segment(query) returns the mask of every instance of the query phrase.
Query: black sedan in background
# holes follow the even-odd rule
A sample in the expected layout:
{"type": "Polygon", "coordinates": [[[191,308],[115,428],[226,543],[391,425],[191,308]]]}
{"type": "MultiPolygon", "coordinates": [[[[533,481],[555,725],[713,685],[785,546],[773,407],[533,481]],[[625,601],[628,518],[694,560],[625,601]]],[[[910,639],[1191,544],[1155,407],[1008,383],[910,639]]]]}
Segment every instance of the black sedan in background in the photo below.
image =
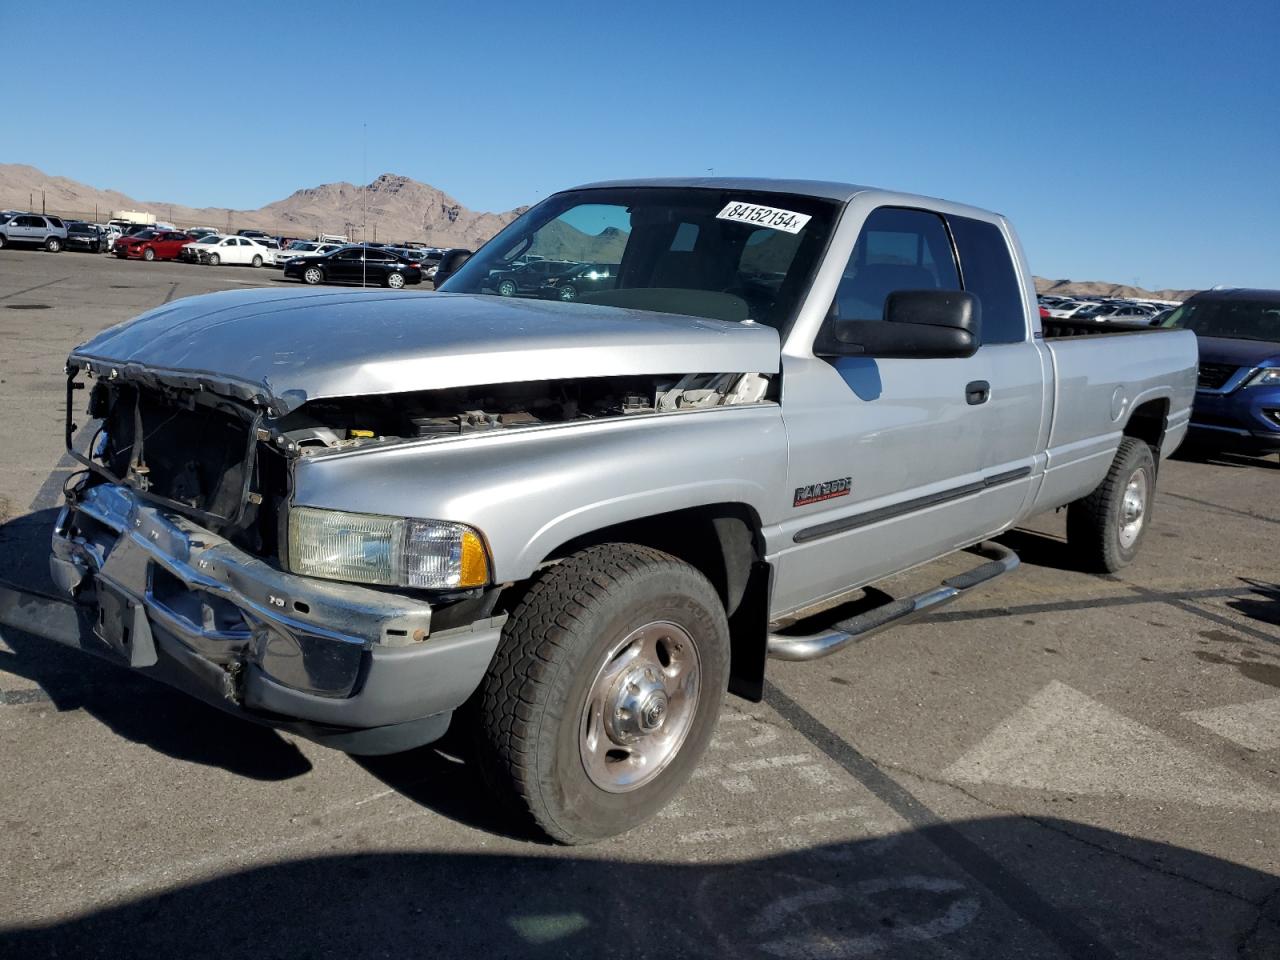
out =
{"type": "Polygon", "coordinates": [[[283,273],[285,277],[297,278],[308,284],[335,283],[373,284],[397,289],[422,282],[423,272],[418,264],[385,248],[354,245],[343,247],[324,255],[292,258],[284,264],[283,273]]]}
{"type": "Polygon", "coordinates": [[[509,269],[491,271],[486,284],[487,288],[495,290],[500,296],[536,295],[542,283],[550,277],[572,269],[580,265],[576,262],[557,260],[535,260],[530,262],[515,264],[509,269]]]}
{"type": "Polygon", "coordinates": [[[77,221],[66,221],[68,234],[65,245],[68,250],[77,249],[98,253],[106,250],[108,245],[105,232],[95,224],[77,221]]]}
{"type": "Polygon", "coordinates": [[[580,265],[565,272],[548,277],[537,290],[540,298],[567,301],[576,300],[580,295],[615,288],[617,281],[618,264],[590,263],[580,265]]]}

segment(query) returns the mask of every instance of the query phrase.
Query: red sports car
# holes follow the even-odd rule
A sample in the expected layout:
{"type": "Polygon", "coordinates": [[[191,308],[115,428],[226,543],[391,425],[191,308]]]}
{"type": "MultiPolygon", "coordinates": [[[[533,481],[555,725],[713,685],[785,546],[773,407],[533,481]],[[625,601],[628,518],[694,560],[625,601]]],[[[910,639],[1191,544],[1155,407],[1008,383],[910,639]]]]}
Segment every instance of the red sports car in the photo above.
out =
{"type": "Polygon", "coordinates": [[[154,230],[142,230],[135,234],[122,237],[114,243],[113,252],[118,258],[137,258],[148,260],[164,259],[169,260],[177,259],[184,244],[191,242],[197,238],[182,232],[154,230]]]}

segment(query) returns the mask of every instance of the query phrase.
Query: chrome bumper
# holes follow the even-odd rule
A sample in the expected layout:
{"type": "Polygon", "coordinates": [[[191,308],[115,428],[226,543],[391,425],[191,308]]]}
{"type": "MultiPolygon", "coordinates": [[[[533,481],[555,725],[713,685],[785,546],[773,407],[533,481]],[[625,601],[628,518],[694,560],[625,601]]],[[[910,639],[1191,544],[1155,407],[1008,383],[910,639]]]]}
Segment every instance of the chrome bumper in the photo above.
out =
{"type": "Polygon", "coordinates": [[[348,728],[369,728],[414,721],[457,708],[477,686],[499,641],[501,617],[431,634],[432,611],[428,602],[392,593],[284,573],[183,517],[151,506],[127,487],[107,483],[92,488],[60,512],[52,539],[51,571],[56,584],[86,607],[101,653],[141,670],[180,663],[199,690],[176,684],[209,700],[211,691],[224,700],[221,706],[348,728]]]}

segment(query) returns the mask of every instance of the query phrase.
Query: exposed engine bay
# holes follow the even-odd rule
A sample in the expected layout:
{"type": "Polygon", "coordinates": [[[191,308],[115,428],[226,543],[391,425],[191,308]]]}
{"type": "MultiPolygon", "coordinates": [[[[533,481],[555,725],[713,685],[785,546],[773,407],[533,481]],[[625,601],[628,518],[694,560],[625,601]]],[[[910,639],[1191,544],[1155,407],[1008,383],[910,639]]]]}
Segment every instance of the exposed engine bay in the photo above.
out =
{"type": "Polygon", "coordinates": [[[658,375],[547,380],[356,397],[314,399],[279,417],[264,397],[254,404],[185,382],[170,384],[155,375],[140,379],[98,377],[92,384],[87,413],[98,424],[85,451],[72,443],[74,394],[83,384],[74,368],[68,379],[67,447],[88,470],[75,489],[103,481],[125,484],[154,501],[186,514],[259,557],[278,557],[293,460],[367,447],[479,435],[500,431],[646,415],[669,414],[774,400],[775,378],[757,373],[658,375]]]}
{"type": "Polygon", "coordinates": [[[619,377],[523,382],[367,397],[312,401],[272,425],[286,441],[286,448],[303,456],[335,448],[347,449],[371,442],[452,437],[498,430],[761,402],[769,391],[770,377],[758,374],[692,374],[675,377],[619,377]]]}

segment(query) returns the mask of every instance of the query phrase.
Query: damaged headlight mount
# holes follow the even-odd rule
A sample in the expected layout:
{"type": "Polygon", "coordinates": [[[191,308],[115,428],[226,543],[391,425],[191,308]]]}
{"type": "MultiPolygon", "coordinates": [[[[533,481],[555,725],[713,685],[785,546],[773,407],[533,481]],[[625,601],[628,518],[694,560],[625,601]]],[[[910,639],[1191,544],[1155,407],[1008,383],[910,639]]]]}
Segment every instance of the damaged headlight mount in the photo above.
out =
{"type": "Polygon", "coordinates": [[[428,589],[465,589],[485,586],[489,581],[488,557],[481,535],[474,529],[457,523],[353,513],[299,506],[289,512],[289,565],[292,572],[302,575],[351,582],[428,589]]]}

